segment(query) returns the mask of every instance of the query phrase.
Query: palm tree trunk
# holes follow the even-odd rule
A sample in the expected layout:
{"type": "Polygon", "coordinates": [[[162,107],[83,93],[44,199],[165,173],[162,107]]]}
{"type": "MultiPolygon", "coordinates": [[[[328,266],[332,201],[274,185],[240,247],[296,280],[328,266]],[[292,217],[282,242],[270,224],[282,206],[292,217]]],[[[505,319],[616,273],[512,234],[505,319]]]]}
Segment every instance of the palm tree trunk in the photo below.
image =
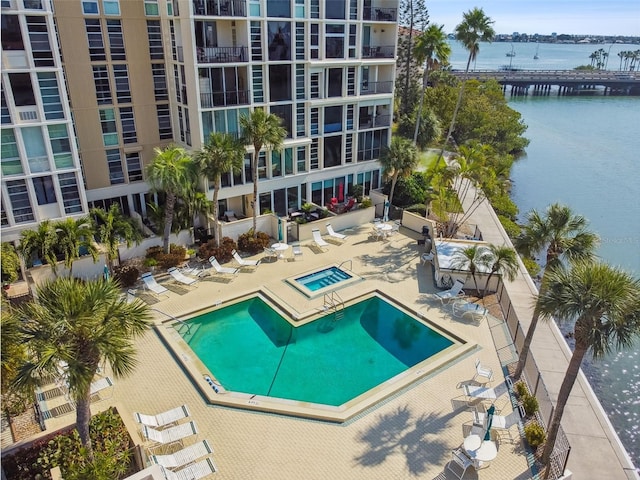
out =
{"type": "Polygon", "coordinates": [[[215,184],[213,198],[213,204],[214,226],[216,246],[220,247],[220,236],[219,219],[218,196],[221,185],[221,177],[222,176],[218,175],[215,180],[215,184]]]}
{"type": "Polygon", "coordinates": [[[413,50],[413,37],[414,15],[414,9],[412,1],[408,3],[410,11],[410,20],[408,36],[408,45],[405,66],[405,76],[406,74],[401,111],[404,113],[408,112],[409,94],[411,75],[411,65],[413,50]]]}
{"type": "Polygon", "coordinates": [[[428,81],[428,75],[429,69],[428,62],[427,60],[426,66],[423,77],[423,83],[421,91],[420,100],[415,127],[413,141],[415,146],[417,147],[417,141],[421,120],[424,101],[425,93],[426,86],[428,81]]]}
{"type": "Polygon", "coordinates": [[[442,158],[444,154],[446,147],[448,141],[452,134],[459,109],[461,105],[462,96],[464,91],[472,57],[470,52],[467,63],[464,76],[462,82],[459,92],[456,104],[451,121],[447,135],[444,141],[443,147],[440,154],[440,158],[442,158]]]}
{"type": "Polygon", "coordinates": [[[519,355],[518,363],[515,372],[513,376],[514,380],[518,380],[522,374],[529,351],[533,336],[535,332],[539,318],[539,313],[536,307],[529,327],[527,331],[523,345],[519,355]]]}
{"type": "Polygon", "coordinates": [[[492,269],[489,274],[486,281],[485,286],[482,293],[481,298],[484,298],[488,289],[488,286],[491,279],[494,274],[495,273],[493,269],[492,269]]]}
{"type": "Polygon", "coordinates": [[[392,182],[389,197],[389,204],[391,205],[394,192],[397,181],[398,176],[398,172],[395,172],[392,178],[392,182]]]}
{"type": "Polygon", "coordinates": [[[76,400],[76,425],[82,445],[86,448],[90,460],[93,461],[93,455],[92,444],[89,432],[89,422],[91,417],[90,404],[90,398],[89,385],[87,388],[86,394],[76,400]]]}
{"type": "MultiPolygon", "coordinates": [[[[543,464],[548,466],[549,460],[554,448],[556,439],[565,407],[578,374],[583,358],[588,350],[587,346],[581,341],[577,341],[560,389],[555,410],[554,415],[549,428],[542,459],[543,464]]],[[[548,478],[550,469],[548,468],[544,478],[548,478]]]]}
{"type": "Polygon", "coordinates": [[[163,248],[165,253],[170,253],[170,246],[169,242],[171,231],[174,212],[176,197],[174,193],[168,192],[166,193],[165,216],[165,221],[163,237],[163,248]]]}
{"type": "Polygon", "coordinates": [[[257,237],[257,219],[258,197],[258,170],[259,148],[257,150],[254,145],[254,151],[252,168],[253,182],[253,206],[252,204],[253,212],[253,238],[256,239],[257,237]]]}

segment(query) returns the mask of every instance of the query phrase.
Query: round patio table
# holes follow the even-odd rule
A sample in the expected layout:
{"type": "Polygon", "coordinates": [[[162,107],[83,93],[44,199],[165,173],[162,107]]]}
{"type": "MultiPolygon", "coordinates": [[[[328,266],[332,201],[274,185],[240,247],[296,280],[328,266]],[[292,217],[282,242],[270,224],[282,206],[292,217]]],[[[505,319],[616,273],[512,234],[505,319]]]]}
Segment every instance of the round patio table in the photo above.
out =
{"type": "Polygon", "coordinates": [[[489,462],[496,458],[497,454],[497,448],[495,442],[488,440],[484,440],[478,435],[473,434],[465,438],[463,446],[468,455],[473,459],[484,462],[489,462]]]}
{"type": "Polygon", "coordinates": [[[284,252],[290,248],[290,247],[287,243],[279,242],[278,243],[274,243],[271,247],[275,251],[279,252],[279,258],[284,258],[284,252]]]}

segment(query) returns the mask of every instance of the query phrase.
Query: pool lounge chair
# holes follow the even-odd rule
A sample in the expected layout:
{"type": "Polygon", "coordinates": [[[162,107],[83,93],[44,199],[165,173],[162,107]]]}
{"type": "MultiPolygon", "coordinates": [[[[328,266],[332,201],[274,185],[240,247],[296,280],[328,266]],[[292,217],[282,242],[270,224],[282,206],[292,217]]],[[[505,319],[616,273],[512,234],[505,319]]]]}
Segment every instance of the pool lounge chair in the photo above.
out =
{"type": "Polygon", "coordinates": [[[241,258],[237,251],[234,249],[232,252],[233,257],[238,264],[242,267],[256,267],[260,264],[260,260],[249,260],[241,258]]]}
{"type": "Polygon", "coordinates": [[[151,442],[155,445],[168,445],[173,443],[180,442],[184,439],[198,433],[196,425],[194,421],[189,421],[191,422],[181,424],[161,430],[158,430],[143,424],[142,431],[142,435],[144,439],[151,442]]]}
{"type": "Polygon", "coordinates": [[[162,428],[174,424],[183,419],[189,417],[190,413],[187,405],[183,405],[155,415],[151,415],[134,412],[134,418],[137,423],[156,428],[162,428]]]}
{"type": "Polygon", "coordinates": [[[162,467],[163,473],[166,479],[167,480],[198,480],[217,472],[217,468],[211,458],[207,458],[196,463],[191,464],[186,467],[179,470],[172,471],[162,467]]]}
{"type": "Polygon", "coordinates": [[[480,386],[465,384],[463,387],[469,403],[477,399],[482,401],[487,400],[495,401],[514,387],[509,377],[507,377],[505,381],[501,383],[496,387],[490,388],[484,386],[480,386]]]}
{"type": "Polygon", "coordinates": [[[330,245],[323,239],[322,238],[319,229],[314,229],[312,230],[313,240],[315,244],[315,245],[324,251],[327,251],[324,249],[330,245]]]}
{"type": "Polygon", "coordinates": [[[171,454],[161,455],[151,455],[149,460],[153,463],[158,464],[166,468],[175,469],[194,462],[208,455],[213,453],[213,449],[206,439],[202,441],[184,448],[171,454]]]}
{"type": "Polygon", "coordinates": [[[151,273],[146,273],[141,276],[146,288],[152,292],[157,295],[167,295],[168,290],[166,287],[159,285],[151,273]]]}
{"type": "Polygon", "coordinates": [[[192,286],[199,281],[198,279],[186,276],[180,271],[175,267],[170,267],[167,271],[172,277],[172,278],[178,282],[188,286],[192,286]]]}
{"type": "Polygon", "coordinates": [[[347,237],[346,235],[338,233],[334,231],[332,225],[329,223],[327,223],[326,226],[327,231],[330,236],[337,239],[341,240],[345,240],[347,237]]]}
{"type": "Polygon", "coordinates": [[[436,293],[434,296],[441,301],[442,304],[448,303],[451,299],[455,299],[459,296],[464,295],[462,289],[464,285],[464,282],[457,278],[452,287],[448,290],[436,293]]]}
{"type": "Polygon", "coordinates": [[[226,267],[221,266],[217,260],[214,256],[209,257],[209,262],[216,271],[217,273],[226,274],[230,274],[234,275],[237,274],[239,269],[236,268],[226,267]]]}
{"type": "Polygon", "coordinates": [[[302,261],[303,256],[303,252],[299,243],[295,242],[292,246],[292,252],[293,258],[294,260],[301,259],[302,261]]]}
{"type": "MultiPolygon", "coordinates": [[[[113,387],[114,384],[112,379],[107,376],[98,379],[92,382],[90,386],[90,396],[95,395],[108,388],[113,387]]],[[[65,378],[62,385],[60,385],[65,393],[64,392],[64,396],[71,406],[75,408],[75,402],[73,397],[71,396],[66,378],[65,378]]],[[[100,397],[101,401],[103,398],[101,395],[100,397]]]]}

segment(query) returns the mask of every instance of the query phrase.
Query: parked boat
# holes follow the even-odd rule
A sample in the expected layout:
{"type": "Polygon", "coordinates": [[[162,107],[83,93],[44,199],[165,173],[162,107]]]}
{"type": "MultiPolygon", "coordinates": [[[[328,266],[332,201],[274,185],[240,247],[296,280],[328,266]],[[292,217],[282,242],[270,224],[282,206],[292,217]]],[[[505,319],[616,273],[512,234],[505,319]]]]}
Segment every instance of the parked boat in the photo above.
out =
{"type": "Polygon", "coordinates": [[[511,47],[511,51],[506,53],[506,56],[509,57],[515,57],[516,55],[516,54],[515,50],[512,43],[511,47]]]}

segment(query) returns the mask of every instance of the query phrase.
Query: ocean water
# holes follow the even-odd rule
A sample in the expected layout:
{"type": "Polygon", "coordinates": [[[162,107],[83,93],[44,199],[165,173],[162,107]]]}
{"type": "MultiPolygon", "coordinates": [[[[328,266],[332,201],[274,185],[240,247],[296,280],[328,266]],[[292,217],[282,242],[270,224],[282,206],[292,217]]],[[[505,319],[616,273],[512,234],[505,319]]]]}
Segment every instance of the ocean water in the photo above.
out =
{"type": "MultiPolygon", "coordinates": [[[[510,106],[520,112],[529,128],[524,135],[531,140],[524,157],[518,160],[512,170],[513,189],[512,197],[520,209],[521,217],[532,208],[543,210],[554,201],[569,205],[577,213],[589,219],[591,229],[599,234],[602,242],[597,255],[611,264],[620,266],[636,276],[640,274],[640,97],[606,97],[599,95],[558,97],[553,94],[542,97],[514,97],[509,99],[510,106]]],[[[635,465],[640,466],[640,347],[639,342],[634,349],[617,353],[598,361],[585,360],[583,369],[635,465]]],[[[600,47],[610,52],[608,68],[613,71],[619,68],[618,50],[637,50],[637,45],[539,45],[539,60],[533,60],[537,44],[516,44],[512,66],[517,68],[570,69],[578,65],[591,63],[588,56],[600,47]]],[[[512,49],[509,43],[481,44],[475,68],[480,69],[498,68],[510,62],[505,53],[512,49]]],[[[452,67],[464,69],[467,55],[458,43],[453,41],[452,67]]]]}

